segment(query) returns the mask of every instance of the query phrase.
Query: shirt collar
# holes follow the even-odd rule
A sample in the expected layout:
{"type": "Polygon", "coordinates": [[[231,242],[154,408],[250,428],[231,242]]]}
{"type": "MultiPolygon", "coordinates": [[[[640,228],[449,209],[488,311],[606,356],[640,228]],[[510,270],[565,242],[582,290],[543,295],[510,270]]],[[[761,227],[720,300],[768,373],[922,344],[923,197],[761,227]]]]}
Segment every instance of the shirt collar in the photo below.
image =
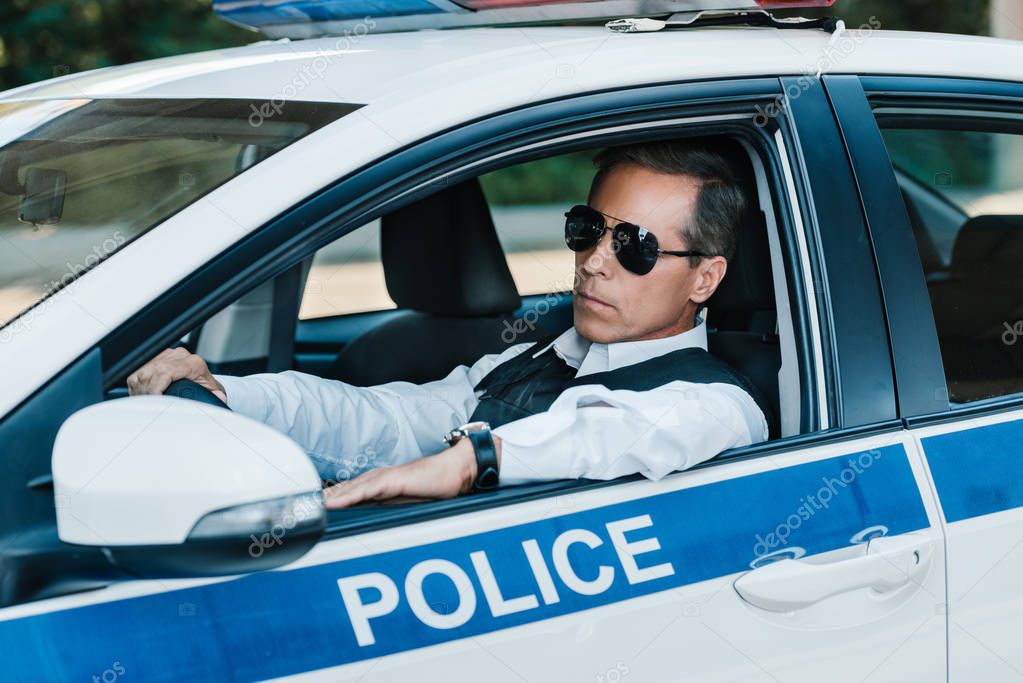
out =
{"type": "Polygon", "coordinates": [[[583,337],[572,326],[550,343],[533,354],[534,359],[544,353],[553,346],[556,354],[572,367],[578,369],[577,377],[598,372],[611,371],[657,357],[680,349],[692,347],[707,349],[707,336],[705,320],[702,310],[697,316],[695,327],[676,335],[658,339],[637,341],[617,342],[608,344],[593,342],[583,337]]]}

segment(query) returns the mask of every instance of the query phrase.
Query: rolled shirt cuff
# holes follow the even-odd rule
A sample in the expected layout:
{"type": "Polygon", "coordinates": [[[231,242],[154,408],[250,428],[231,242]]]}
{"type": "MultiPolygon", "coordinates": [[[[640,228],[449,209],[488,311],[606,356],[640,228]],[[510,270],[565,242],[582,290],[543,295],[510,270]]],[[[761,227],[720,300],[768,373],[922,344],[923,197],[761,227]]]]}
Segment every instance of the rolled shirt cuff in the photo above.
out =
{"type": "Polygon", "coordinates": [[[248,378],[224,375],[213,375],[215,379],[224,387],[227,397],[227,405],[233,411],[259,421],[265,422],[269,412],[265,392],[254,386],[252,380],[248,378]]]}

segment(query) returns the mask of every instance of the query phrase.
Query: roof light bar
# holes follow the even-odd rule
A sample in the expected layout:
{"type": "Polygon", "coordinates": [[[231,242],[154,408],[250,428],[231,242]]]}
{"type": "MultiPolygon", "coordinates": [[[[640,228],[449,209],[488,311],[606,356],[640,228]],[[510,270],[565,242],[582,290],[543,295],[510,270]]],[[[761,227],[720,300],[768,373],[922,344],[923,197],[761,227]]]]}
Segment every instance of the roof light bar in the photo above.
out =
{"type": "Polygon", "coordinates": [[[584,20],[604,20],[622,17],[667,17],[681,13],[718,12],[759,12],[768,7],[815,7],[832,5],[835,0],[212,0],[213,10],[222,18],[247,28],[260,30],[270,38],[302,38],[329,35],[343,35],[424,29],[517,24],[569,23],[584,20]]]}
{"type": "Polygon", "coordinates": [[[428,0],[287,0],[283,1],[267,0],[213,0],[212,6],[215,13],[228,20],[248,28],[260,29],[265,26],[292,24],[311,24],[367,18],[441,13],[445,10],[428,0]]]}

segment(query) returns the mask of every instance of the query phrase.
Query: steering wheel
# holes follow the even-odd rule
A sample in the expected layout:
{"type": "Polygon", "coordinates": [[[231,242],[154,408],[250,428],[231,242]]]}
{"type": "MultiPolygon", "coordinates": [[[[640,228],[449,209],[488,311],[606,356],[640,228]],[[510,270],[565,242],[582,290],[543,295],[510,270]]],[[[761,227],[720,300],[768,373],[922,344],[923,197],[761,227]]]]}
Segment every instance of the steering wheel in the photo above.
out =
{"type": "Polygon", "coordinates": [[[189,399],[230,410],[229,406],[209,390],[189,379],[180,379],[171,383],[164,393],[166,395],[189,399]]]}

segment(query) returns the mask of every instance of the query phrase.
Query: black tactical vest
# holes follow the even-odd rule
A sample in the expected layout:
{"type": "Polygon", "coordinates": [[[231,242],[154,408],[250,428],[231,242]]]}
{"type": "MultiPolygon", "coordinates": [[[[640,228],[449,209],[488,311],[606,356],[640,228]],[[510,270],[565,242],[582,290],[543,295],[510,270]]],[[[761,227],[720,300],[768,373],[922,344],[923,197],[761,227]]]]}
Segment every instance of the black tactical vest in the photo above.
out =
{"type": "Polygon", "coordinates": [[[552,340],[538,342],[518,355],[492,369],[475,387],[479,402],[469,421],[486,421],[494,428],[515,420],[546,411],[560,394],[571,387],[594,384],[602,385],[612,390],[624,389],[638,391],[651,390],[676,380],[697,383],[725,383],[737,386],[749,393],[764,414],[768,424],[772,424],[773,416],[771,408],[748,379],[703,349],[696,347],[685,348],[614,370],[575,377],[577,369],[571,367],[557,355],[553,346],[535,359],[531,356],[552,340]]]}

